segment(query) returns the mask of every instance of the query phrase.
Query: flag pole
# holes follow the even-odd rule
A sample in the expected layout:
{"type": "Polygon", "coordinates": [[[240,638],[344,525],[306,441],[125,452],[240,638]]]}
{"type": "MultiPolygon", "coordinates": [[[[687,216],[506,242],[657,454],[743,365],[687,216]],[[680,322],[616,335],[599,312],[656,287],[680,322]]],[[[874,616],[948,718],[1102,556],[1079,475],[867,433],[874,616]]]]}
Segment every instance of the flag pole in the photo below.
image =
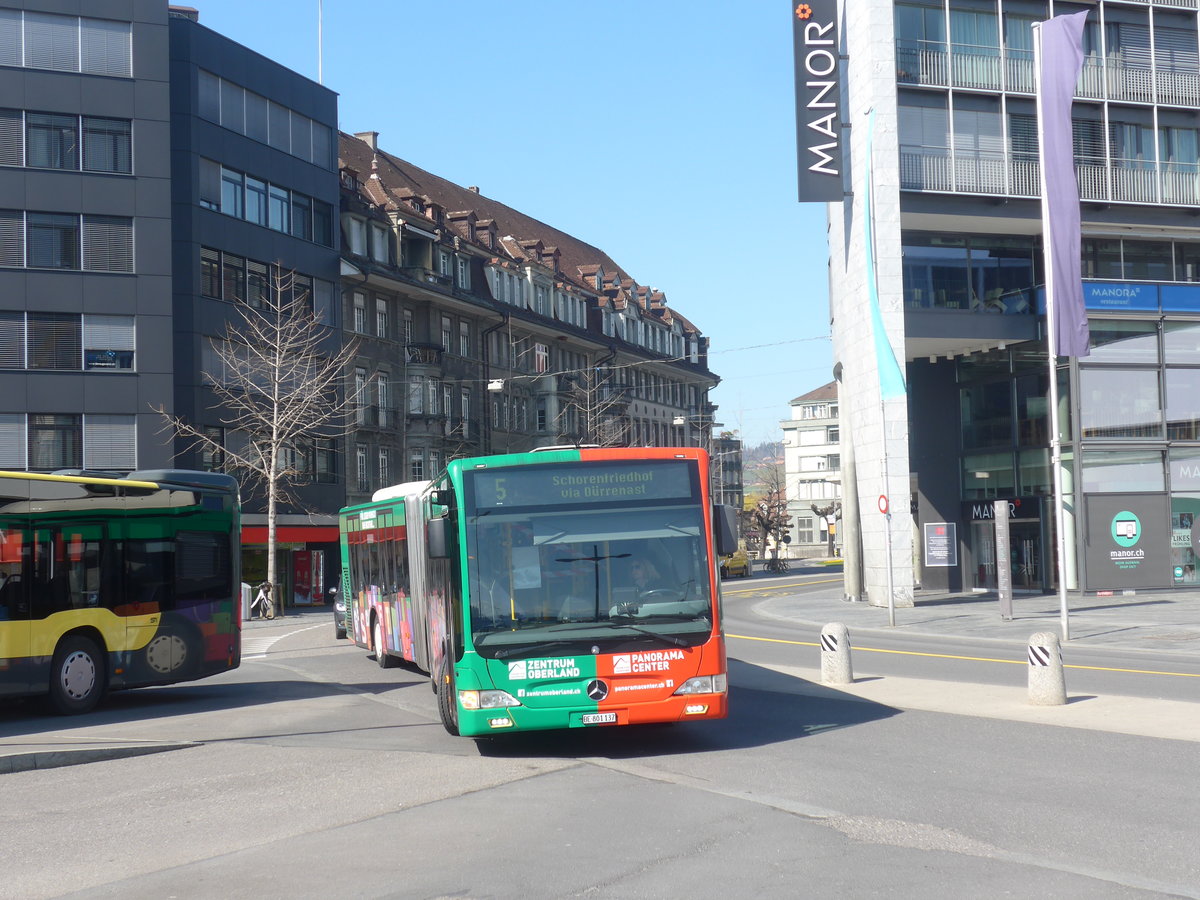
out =
{"type": "Polygon", "coordinates": [[[1042,224],[1044,280],[1045,284],[1050,411],[1050,443],[1055,513],[1055,536],[1059,601],[1062,636],[1064,643],[1070,640],[1067,589],[1065,514],[1061,458],[1055,310],[1055,280],[1053,276],[1053,257],[1049,245],[1051,230],[1050,225],[1045,156],[1044,123],[1045,119],[1042,98],[1042,22],[1032,25],[1034,41],[1034,70],[1037,81],[1036,104],[1042,224]]]}

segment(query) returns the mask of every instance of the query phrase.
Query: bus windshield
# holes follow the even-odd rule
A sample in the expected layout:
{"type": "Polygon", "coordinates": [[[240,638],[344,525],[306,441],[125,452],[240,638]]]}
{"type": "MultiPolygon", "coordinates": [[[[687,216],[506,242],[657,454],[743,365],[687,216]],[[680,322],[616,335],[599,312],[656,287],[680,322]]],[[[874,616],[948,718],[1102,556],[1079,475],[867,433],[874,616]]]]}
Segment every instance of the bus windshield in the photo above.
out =
{"type": "Polygon", "coordinates": [[[687,490],[688,496],[674,502],[618,503],[548,503],[540,506],[475,508],[467,517],[469,628],[475,650],[484,657],[508,658],[579,645],[608,653],[618,646],[686,647],[699,645],[711,637],[714,628],[710,568],[702,510],[687,490]]]}

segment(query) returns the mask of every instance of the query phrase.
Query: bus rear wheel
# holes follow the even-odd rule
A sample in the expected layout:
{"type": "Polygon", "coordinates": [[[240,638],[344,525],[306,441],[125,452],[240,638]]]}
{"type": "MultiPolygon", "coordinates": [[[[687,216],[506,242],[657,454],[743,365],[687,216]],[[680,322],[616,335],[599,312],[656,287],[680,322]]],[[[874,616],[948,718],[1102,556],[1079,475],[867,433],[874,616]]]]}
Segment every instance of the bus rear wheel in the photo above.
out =
{"type": "Polygon", "coordinates": [[[445,730],[452,736],[459,736],[459,731],[457,716],[457,705],[453,677],[444,669],[437,679],[437,697],[439,713],[445,730]]]}
{"type": "Polygon", "coordinates": [[[106,676],[104,657],[94,641],[81,635],[69,635],[61,641],[53,656],[49,686],[49,696],[52,707],[62,715],[82,714],[91,711],[98,703],[104,691],[106,676]]]}
{"type": "Polygon", "coordinates": [[[374,621],[373,626],[373,639],[376,661],[380,668],[391,668],[394,664],[394,659],[388,655],[384,646],[381,620],[377,617],[374,621]]]}

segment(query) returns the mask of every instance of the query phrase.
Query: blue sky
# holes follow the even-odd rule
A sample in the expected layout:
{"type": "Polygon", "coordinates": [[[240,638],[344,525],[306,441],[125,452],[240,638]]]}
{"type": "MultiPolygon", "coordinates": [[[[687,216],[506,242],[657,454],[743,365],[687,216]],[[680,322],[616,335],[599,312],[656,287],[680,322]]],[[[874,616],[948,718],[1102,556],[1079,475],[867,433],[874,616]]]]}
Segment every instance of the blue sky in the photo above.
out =
{"type": "MultiPolygon", "coordinates": [[[[602,248],[640,283],[655,287],[711,339],[710,368],[723,379],[713,396],[720,421],[750,444],[781,438],[778,420],[789,417],[788,401],[831,380],[824,206],[796,203],[794,93],[789,8],[780,0],[733,4],[711,0],[528,0],[518,5],[450,0],[425,3],[366,0],[323,0],[323,82],[339,94],[339,126],[346,132],[377,131],[387,151],[461,185],[478,185],[482,193],[602,248]]],[[[190,0],[204,25],[315,80],[318,75],[317,0],[190,0]]]]}

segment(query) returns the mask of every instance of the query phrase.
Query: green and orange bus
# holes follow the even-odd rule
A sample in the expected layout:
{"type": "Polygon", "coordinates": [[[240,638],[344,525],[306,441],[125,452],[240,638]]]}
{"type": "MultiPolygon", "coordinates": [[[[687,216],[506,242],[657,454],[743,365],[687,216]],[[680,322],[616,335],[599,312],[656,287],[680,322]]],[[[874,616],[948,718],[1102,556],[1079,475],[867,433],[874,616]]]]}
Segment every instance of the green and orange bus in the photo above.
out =
{"type": "Polygon", "coordinates": [[[92,710],[107,690],[190,681],[237,667],[240,662],[239,494],[237,481],[225,474],[180,470],[136,471],[125,477],[94,476],[84,473],[0,472],[0,698],[47,694],[54,709],[66,715],[92,710]]]}
{"type": "Polygon", "coordinates": [[[429,673],[443,724],[450,733],[477,736],[517,731],[723,718],[727,708],[727,673],[716,560],[736,547],[733,510],[710,501],[707,454],[699,448],[552,448],[540,451],[453,460],[435,480],[405,484],[377,491],[370,503],[343,509],[340,515],[347,633],[385,668],[401,658],[429,673]]]}

